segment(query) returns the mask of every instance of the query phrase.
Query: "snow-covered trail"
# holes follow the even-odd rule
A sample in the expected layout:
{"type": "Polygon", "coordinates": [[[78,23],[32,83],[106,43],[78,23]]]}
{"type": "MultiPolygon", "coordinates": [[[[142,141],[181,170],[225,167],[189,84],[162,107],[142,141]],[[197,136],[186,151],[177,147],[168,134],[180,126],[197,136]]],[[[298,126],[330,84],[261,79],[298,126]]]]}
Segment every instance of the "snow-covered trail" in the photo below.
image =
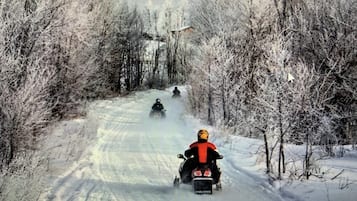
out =
{"type": "Polygon", "coordinates": [[[183,152],[196,137],[196,132],[199,128],[192,123],[184,119],[184,100],[186,93],[182,90],[184,96],[180,99],[171,99],[171,88],[164,91],[154,90],[139,92],[133,95],[108,101],[98,101],[92,108],[92,113],[96,116],[98,125],[97,140],[91,148],[88,154],[63,175],[56,180],[47,196],[47,200],[86,200],[143,201],[199,200],[250,201],[277,201],[282,200],[280,195],[258,178],[251,176],[236,165],[234,160],[230,160],[228,148],[220,150],[226,158],[218,162],[223,172],[222,179],[223,191],[214,191],[214,195],[197,195],[192,192],[191,186],[181,185],[179,189],[173,188],[173,178],[177,173],[180,162],[176,155],[183,152]],[[160,98],[167,111],[167,118],[163,120],[153,120],[148,118],[149,111],[156,98],[160,98]]]}

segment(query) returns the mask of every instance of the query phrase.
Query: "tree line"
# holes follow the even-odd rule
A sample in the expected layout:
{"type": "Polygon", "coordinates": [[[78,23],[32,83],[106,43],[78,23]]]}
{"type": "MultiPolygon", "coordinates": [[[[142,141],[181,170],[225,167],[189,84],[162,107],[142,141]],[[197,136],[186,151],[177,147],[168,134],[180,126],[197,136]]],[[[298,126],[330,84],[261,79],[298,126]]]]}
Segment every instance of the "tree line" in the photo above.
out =
{"type": "Polygon", "coordinates": [[[197,32],[191,41],[199,48],[195,53],[196,59],[190,62],[192,72],[189,77],[191,109],[196,116],[206,120],[209,124],[219,126],[244,136],[264,138],[265,145],[263,150],[266,162],[266,171],[275,178],[281,179],[286,170],[286,165],[292,163],[292,159],[285,158],[285,143],[302,144],[306,146],[304,165],[298,174],[307,178],[312,174],[313,145],[320,145],[326,155],[334,155],[334,145],[354,143],[346,128],[355,121],[357,106],[357,3],[352,0],[335,1],[331,0],[282,0],[262,1],[250,0],[238,2],[233,0],[220,0],[214,1],[194,0],[192,4],[191,21],[197,32]]]}
{"type": "MultiPolygon", "coordinates": [[[[120,94],[124,94],[150,87],[162,87],[169,83],[176,83],[183,75],[176,75],[183,71],[176,70],[181,65],[177,64],[158,63],[159,57],[168,57],[172,60],[177,57],[168,50],[173,45],[167,45],[161,53],[160,48],[154,49],[154,57],[148,55],[145,33],[152,31],[153,27],[160,27],[150,22],[158,20],[154,13],[144,12],[134,7],[129,7],[125,1],[65,0],[0,0],[0,150],[0,168],[8,166],[17,155],[36,149],[37,142],[40,136],[44,134],[49,124],[72,115],[81,115],[84,111],[81,106],[86,101],[120,94]],[[166,71],[168,65],[175,70],[166,71]]],[[[173,44],[175,40],[169,31],[162,35],[173,44]]],[[[168,20],[175,20],[166,17],[167,25],[171,25],[168,20]]],[[[173,27],[163,27],[169,30],[173,27]]]]}

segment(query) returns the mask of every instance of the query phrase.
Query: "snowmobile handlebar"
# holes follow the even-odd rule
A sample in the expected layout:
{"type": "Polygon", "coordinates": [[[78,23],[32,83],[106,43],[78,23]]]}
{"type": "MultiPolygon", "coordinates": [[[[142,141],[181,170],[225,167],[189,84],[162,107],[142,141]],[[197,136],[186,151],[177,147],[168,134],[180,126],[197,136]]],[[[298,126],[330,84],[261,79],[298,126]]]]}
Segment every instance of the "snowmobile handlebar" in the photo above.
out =
{"type": "Polygon", "coordinates": [[[160,110],[151,109],[151,111],[159,111],[166,112],[168,110],[164,109],[160,110]]]}
{"type": "Polygon", "coordinates": [[[186,160],[185,156],[182,154],[177,154],[177,158],[183,159],[186,160]]]}

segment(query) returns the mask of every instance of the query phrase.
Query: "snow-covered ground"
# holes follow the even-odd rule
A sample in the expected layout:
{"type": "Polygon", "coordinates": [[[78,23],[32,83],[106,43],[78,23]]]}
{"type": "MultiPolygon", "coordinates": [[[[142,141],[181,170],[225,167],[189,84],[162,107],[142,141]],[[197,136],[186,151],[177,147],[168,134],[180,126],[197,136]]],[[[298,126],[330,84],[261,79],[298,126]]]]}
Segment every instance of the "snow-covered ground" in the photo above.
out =
{"type": "MultiPolygon", "coordinates": [[[[301,198],[298,200],[315,201],[357,201],[357,151],[353,150],[351,146],[345,146],[344,155],[343,157],[330,158],[328,157],[316,158],[312,174],[317,176],[310,176],[309,180],[296,181],[296,180],[290,183],[292,181],[287,180],[280,182],[276,182],[278,186],[282,186],[281,190],[283,194],[292,192],[301,198]]],[[[291,151],[302,150],[297,146],[290,146],[287,148],[291,151]]],[[[300,152],[300,154],[294,153],[295,156],[299,155],[302,159],[304,154],[300,152]]],[[[336,150],[337,154],[340,150],[336,150]]]]}
{"type": "Polygon", "coordinates": [[[136,93],[130,96],[95,102],[90,105],[87,119],[70,121],[60,124],[54,131],[55,135],[46,143],[48,147],[52,147],[53,152],[47,152],[49,160],[47,170],[49,176],[48,187],[42,194],[39,200],[119,200],[158,201],[185,200],[264,201],[296,200],[317,201],[351,201],[357,199],[357,168],[355,152],[347,152],[348,157],[321,161],[321,167],[327,174],[323,180],[313,178],[309,181],[277,182],[271,186],[263,170],[263,162],[259,162],[258,149],[262,145],[262,141],[230,135],[202,124],[187,113],[185,107],[186,92],[184,87],[179,87],[183,94],[182,99],[171,99],[172,87],[165,90],[152,90],[136,93]],[[215,142],[225,159],[218,161],[222,171],[222,191],[214,191],[213,195],[195,195],[189,185],[181,185],[179,189],[175,189],[172,182],[181,161],[175,156],[187,149],[189,144],[196,139],[196,131],[201,128],[208,128],[211,134],[210,139],[215,142]],[[152,104],[157,97],[161,99],[167,111],[167,118],[163,120],[154,120],[147,118],[152,104]],[[346,169],[337,178],[331,179],[342,169],[346,169]]]}

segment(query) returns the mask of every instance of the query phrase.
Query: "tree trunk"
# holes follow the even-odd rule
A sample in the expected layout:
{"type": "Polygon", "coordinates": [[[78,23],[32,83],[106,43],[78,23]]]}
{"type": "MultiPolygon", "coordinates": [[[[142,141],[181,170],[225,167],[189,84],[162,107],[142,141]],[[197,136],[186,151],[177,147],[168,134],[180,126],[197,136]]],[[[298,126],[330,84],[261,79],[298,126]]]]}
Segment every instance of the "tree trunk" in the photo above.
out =
{"type": "Polygon", "coordinates": [[[282,177],[281,173],[285,173],[285,163],[284,146],[284,136],[283,125],[282,120],[283,122],[282,115],[282,109],[281,94],[280,92],[280,96],[278,99],[279,118],[279,122],[280,138],[279,154],[278,165],[278,178],[281,179],[282,179],[282,177]]]}
{"type": "Polygon", "coordinates": [[[266,166],[266,172],[268,175],[271,171],[271,160],[269,150],[269,146],[267,138],[266,131],[267,125],[265,125],[264,128],[260,128],[256,127],[257,129],[263,133],[264,141],[265,150],[266,166]]]}
{"type": "Polygon", "coordinates": [[[211,85],[211,77],[210,79],[211,71],[211,67],[209,63],[208,70],[208,123],[209,125],[213,125],[213,120],[212,115],[213,111],[212,94],[212,90],[213,92],[211,85]]]}
{"type": "Polygon", "coordinates": [[[309,143],[310,138],[309,140],[309,135],[310,134],[306,133],[306,145],[305,160],[305,169],[304,173],[305,175],[307,180],[309,179],[310,173],[310,156],[309,145],[310,141],[309,143]]]}
{"type": "Polygon", "coordinates": [[[222,90],[221,88],[222,92],[222,102],[223,118],[224,122],[226,122],[228,117],[226,109],[226,96],[225,89],[226,91],[225,84],[225,79],[223,76],[222,84],[223,82],[222,86],[222,90]]]}

